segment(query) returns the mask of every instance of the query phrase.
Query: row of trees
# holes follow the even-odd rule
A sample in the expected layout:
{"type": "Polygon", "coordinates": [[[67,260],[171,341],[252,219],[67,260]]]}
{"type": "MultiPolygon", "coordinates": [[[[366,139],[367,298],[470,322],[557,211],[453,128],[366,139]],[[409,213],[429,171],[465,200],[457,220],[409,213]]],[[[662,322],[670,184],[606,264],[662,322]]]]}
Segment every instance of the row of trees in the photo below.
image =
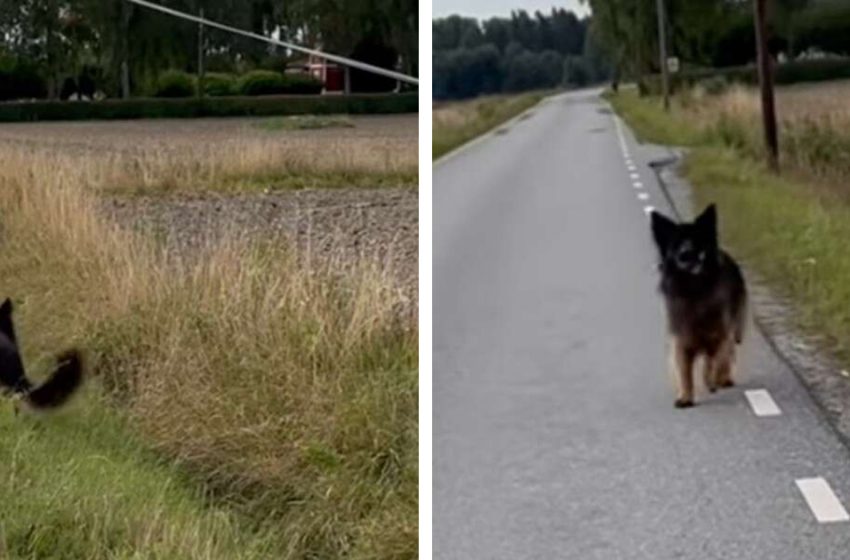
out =
{"type": "Polygon", "coordinates": [[[433,43],[433,96],[438,99],[470,97],[481,94],[549,88],[564,84],[581,85],[606,79],[610,72],[603,52],[599,49],[588,18],[580,19],[573,12],[562,9],[554,9],[547,15],[537,11],[533,16],[522,10],[513,12],[510,18],[493,18],[480,22],[475,19],[456,16],[434,20],[432,25],[433,43]]]}
{"type": "MultiPolygon", "coordinates": [[[[665,0],[668,23],[668,51],[692,66],[717,67],[742,65],[754,62],[755,48],[752,0],[665,0]]],[[[773,0],[770,4],[770,49],[775,56],[783,52],[789,59],[811,50],[850,56],[850,4],[845,0],[773,0]]],[[[586,0],[593,12],[592,30],[617,68],[622,72],[637,75],[658,71],[657,44],[657,24],[655,2],[636,2],[632,0],[586,0]]]]}
{"type": "MultiPolygon", "coordinates": [[[[111,95],[144,92],[162,71],[172,68],[193,72],[197,70],[198,35],[196,25],[133,4],[125,0],[0,0],[0,71],[16,68],[23,76],[36,74],[45,78],[48,97],[56,97],[65,78],[83,76],[111,95]]],[[[207,18],[267,35],[277,32],[282,40],[313,46],[385,67],[399,68],[408,73],[417,73],[418,45],[418,4],[416,0],[159,0],[159,4],[197,15],[202,8],[207,18]]],[[[287,55],[257,41],[214,30],[207,30],[207,70],[224,72],[269,67],[282,69],[287,55]]]]}

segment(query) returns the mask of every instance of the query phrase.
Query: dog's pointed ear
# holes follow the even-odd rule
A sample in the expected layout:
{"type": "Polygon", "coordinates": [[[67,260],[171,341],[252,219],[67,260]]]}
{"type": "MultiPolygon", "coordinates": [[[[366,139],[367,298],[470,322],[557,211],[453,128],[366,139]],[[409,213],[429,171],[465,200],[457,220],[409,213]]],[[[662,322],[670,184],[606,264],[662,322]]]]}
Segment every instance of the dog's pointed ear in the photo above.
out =
{"type": "Polygon", "coordinates": [[[651,226],[654,239],[659,250],[663,255],[669,245],[678,227],[677,224],[665,216],[655,211],[651,211],[651,226]]]}
{"type": "Polygon", "coordinates": [[[10,298],[6,298],[0,306],[0,316],[7,316],[11,315],[13,308],[12,302],[10,298]]]}
{"type": "Polygon", "coordinates": [[[698,216],[694,222],[697,229],[713,240],[717,240],[717,213],[715,204],[712,203],[698,216]]]}

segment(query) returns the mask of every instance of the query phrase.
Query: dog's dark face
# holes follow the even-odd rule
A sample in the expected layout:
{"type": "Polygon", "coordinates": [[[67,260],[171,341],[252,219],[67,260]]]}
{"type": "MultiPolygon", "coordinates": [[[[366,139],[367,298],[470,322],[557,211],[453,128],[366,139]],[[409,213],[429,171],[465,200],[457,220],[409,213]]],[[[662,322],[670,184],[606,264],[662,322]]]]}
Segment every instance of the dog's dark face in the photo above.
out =
{"type": "Polygon", "coordinates": [[[665,272],[697,277],[710,272],[718,260],[717,221],[715,205],[711,204],[693,223],[677,223],[656,212],[652,212],[651,219],[653,236],[659,251],[662,266],[665,272]]]}

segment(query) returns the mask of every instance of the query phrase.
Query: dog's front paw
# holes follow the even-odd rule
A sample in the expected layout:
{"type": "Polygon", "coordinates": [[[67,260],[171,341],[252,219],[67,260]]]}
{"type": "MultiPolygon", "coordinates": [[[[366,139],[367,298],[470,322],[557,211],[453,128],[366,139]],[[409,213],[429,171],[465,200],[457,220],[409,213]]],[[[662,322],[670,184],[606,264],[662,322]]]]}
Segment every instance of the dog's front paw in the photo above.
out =
{"type": "Polygon", "coordinates": [[[694,403],[692,399],[678,398],[674,403],[675,408],[689,408],[694,406],[694,403]]]}
{"type": "Polygon", "coordinates": [[[720,388],[730,388],[735,386],[735,382],[731,379],[727,379],[720,382],[720,388]]]}

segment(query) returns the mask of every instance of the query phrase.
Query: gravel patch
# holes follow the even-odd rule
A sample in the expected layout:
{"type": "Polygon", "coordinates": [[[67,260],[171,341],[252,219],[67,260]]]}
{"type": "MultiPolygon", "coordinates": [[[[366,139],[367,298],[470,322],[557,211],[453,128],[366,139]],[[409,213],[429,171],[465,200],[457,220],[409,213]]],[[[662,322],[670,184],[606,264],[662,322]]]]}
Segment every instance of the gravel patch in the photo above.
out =
{"type": "Polygon", "coordinates": [[[369,261],[376,263],[398,286],[415,314],[418,297],[418,192],[412,189],[335,189],[331,190],[311,190],[225,195],[206,192],[169,196],[110,197],[103,200],[104,212],[122,226],[156,236],[168,249],[187,256],[227,234],[235,232],[250,239],[277,239],[295,243],[301,256],[332,262],[335,266],[369,261]]]}

